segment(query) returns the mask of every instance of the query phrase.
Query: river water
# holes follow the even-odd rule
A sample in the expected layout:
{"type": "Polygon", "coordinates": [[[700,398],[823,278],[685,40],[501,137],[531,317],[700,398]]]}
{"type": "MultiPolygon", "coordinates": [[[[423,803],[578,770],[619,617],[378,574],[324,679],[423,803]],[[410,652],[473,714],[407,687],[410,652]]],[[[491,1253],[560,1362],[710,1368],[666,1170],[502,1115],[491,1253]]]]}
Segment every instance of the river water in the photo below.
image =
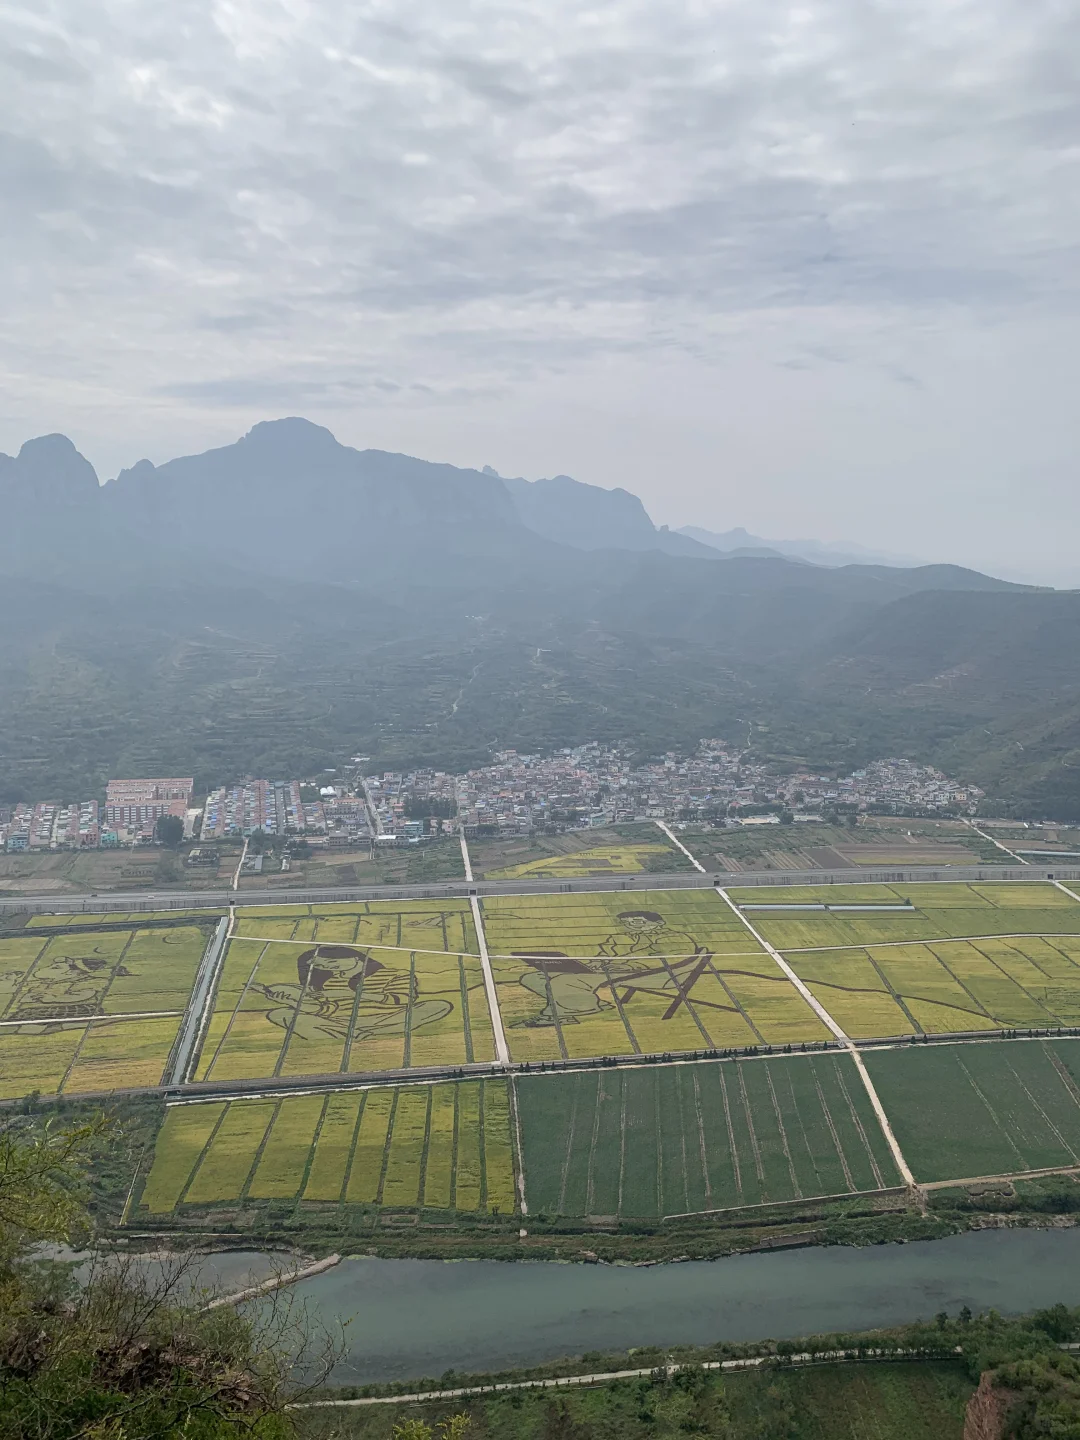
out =
{"type": "Polygon", "coordinates": [[[334,1383],[349,1384],[440,1376],[447,1369],[478,1372],[536,1364],[589,1351],[623,1351],[635,1346],[790,1338],[837,1330],[861,1330],[925,1319],[944,1309],[954,1316],[965,1303],[975,1312],[993,1308],[1015,1314],[1055,1303],[1080,1304],[1080,1230],[990,1230],[933,1241],[860,1248],[813,1248],[643,1268],[575,1264],[352,1259],[293,1288],[325,1323],[347,1321],[348,1354],[334,1372],[334,1383]]]}

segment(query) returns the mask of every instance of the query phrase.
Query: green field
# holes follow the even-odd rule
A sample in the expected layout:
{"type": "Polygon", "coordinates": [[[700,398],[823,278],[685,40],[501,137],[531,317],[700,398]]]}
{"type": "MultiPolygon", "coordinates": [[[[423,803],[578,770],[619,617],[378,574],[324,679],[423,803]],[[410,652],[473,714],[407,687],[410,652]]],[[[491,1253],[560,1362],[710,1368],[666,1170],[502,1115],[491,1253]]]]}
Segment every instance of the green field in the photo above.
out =
{"type": "Polygon", "coordinates": [[[1080,1164],[1080,1040],[1061,1039],[902,1047],[864,1053],[865,1062],[904,1156],[918,1181],[927,1182],[971,1178],[1080,1164]]]}
{"type": "Polygon", "coordinates": [[[386,1087],[280,1099],[201,1103],[170,1106],[158,1138],[152,1165],[142,1190],[138,1212],[155,1217],[188,1211],[190,1207],[277,1201],[324,1207],[354,1204],[508,1214],[515,1210],[516,1200],[508,1086],[502,1079],[418,1086],[386,1087]]]}
{"type": "Polygon", "coordinates": [[[49,931],[0,940],[0,1098],[18,1097],[34,1091],[71,1094],[159,1084],[208,938],[208,928],[183,923],[160,929],[115,928],[50,935],[49,931]]]}
{"type": "Polygon", "coordinates": [[[402,902],[334,907],[280,907],[241,914],[228,950],[198,1068],[198,1078],[217,1080],[379,1070],[489,1060],[495,1055],[474,926],[466,902],[402,902]]]}
{"type": "Polygon", "coordinates": [[[773,960],[712,890],[494,897],[481,902],[501,1013],[513,1059],[521,1061],[638,1053],[650,1054],[803,1042],[827,1038],[828,1032],[773,960]]]}
{"type": "Polygon", "coordinates": [[[526,1196],[531,1213],[625,1217],[653,1217],[882,1189],[899,1183],[890,1153],[850,1057],[831,1052],[813,1056],[712,1062],[519,1078],[516,1082],[521,1122],[526,1196]]]}

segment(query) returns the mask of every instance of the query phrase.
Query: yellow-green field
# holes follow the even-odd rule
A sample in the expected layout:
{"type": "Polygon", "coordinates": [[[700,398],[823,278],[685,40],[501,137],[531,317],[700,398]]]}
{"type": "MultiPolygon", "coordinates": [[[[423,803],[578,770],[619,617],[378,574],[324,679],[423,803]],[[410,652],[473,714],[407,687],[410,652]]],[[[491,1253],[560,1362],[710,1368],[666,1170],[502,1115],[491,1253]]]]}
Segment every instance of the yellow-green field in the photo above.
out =
{"type": "Polygon", "coordinates": [[[485,877],[490,879],[533,878],[565,878],[599,876],[614,874],[636,874],[655,867],[649,864],[658,857],[670,855],[672,851],[668,845],[660,843],[645,843],[598,847],[545,857],[505,868],[488,871],[485,877]]]}
{"type": "Polygon", "coordinates": [[[1080,1025],[1080,902],[1049,883],[998,883],[977,884],[861,885],[730,890],[754,928],[776,946],[842,1028],[856,1039],[892,1035],[1080,1025]],[[911,911],[869,910],[775,911],[760,907],[786,904],[893,905],[910,901],[911,911]]]}
{"type": "Polygon", "coordinates": [[[176,922],[190,917],[205,920],[221,918],[222,910],[204,909],[181,909],[166,911],[51,914],[32,916],[26,922],[26,929],[84,928],[98,926],[114,926],[119,923],[144,924],[149,921],[161,921],[176,922]]]}
{"type": "Polygon", "coordinates": [[[832,946],[845,947],[885,942],[930,941],[946,938],[974,938],[983,936],[1080,934],[1080,903],[1048,882],[989,882],[980,884],[842,885],[791,888],[771,887],[729,889],[732,900],[747,907],[746,916],[763,937],[783,952],[832,946]],[[909,911],[772,911],[759,907],[788,904],[865,905],[897,905],[910,900],[912,907],[909,911]]]}
{"type": "Polygon", "coordinates": [[[509,1214],[515,1210],[516,1197],[508,1086],[502,1079],[385,1088],[320,1095],[173,1106],[168,1110],[136,1213],[158,1217],[196,1206],[231,1206],[256,1200],[326,1205],[355,1204],[509,1214]]]}
{"type": "Polygon", "coordinates": [[[181,923],[164,929],[122,929],[54,935],[45,932],[0,940],[0,1098],[18,1097],[35,1091],[77,1093],[159,1084],[207,941],[207,929],[181,923]]]}
{"type": "Polygon", "coordinates": [[[933,944],[897,944],[787,955],[790,964],[841,1026],[856,1039],[887,1035],[1080,1025],[1080,935],[1040,938],[940,941],[933,944]]]}
{"type": "Polygon", "coordinates": [[[372,1071],[417,1066],[460,1064],[494,1059],[493,1035],[475,932],[467,901],[374,902],[346,907],[282,907],[241,913],[228,949],[198,1067],[198,1078],[210,1080],[372,1071]]]}
{"type": "Polygon", "coordinates": [[[778,966],[712,890],[486,898],[481,904],[502,1017],[513,1059],[521,1061],[641,1053],[647,1054],[801,1042],[828,1038],[828,1032],[778,966]]]}

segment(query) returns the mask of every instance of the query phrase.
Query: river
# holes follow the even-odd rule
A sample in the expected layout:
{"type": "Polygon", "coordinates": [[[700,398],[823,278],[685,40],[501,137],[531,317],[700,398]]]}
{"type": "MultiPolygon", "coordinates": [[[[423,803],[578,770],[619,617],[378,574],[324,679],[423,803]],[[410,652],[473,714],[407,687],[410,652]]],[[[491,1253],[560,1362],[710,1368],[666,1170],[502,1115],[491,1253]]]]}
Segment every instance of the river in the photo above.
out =
{"type": "Polygon", "coordinates": [[[942,1309],[954,1315],[966,1304],[975,1312],[993,1308],[1015,1314],[1056,1303],[1080,1304],[1080,1230],[988,1230],[933,1241],[860,1248],[813,1248],[642,1268],[575,1264],[352,1259],[293,1288],[325,1323],[347,1321],[347,1354],[332,1376],[338,1385],[439,1376],[448,1369],[477,1372],[536,1364],[589,1351],[620,1352],[635,1346],[790,1338],[837,1330],[862,1330],[930,1318],[942,1309]]]}

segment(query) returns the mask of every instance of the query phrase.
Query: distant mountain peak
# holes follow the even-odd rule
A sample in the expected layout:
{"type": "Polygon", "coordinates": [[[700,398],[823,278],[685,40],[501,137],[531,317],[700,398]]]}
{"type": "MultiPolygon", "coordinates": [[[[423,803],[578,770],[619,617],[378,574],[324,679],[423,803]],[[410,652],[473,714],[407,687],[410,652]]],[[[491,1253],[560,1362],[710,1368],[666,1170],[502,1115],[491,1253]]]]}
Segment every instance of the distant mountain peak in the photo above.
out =
{"type": "Polygon", "coordinates": [[[275,420],[259,422],[252,427],[239,443],[254,449],[272,449],[279,452],[283,447],[290,455],[336,452],[344,448],[329,429],[301,417],[286,417],[275,420]]]}
{"type": "Polygon", "coordinates": [[[2,471],[9,483],[19,490],[36,493],[40,498],[52,501],[66,501],[92,495],[99,489],[97,474],[90,462],[80,453],[69,437],[59,433],[53,433],[26,440],[14,459],[8,459],[2,471]]]}

